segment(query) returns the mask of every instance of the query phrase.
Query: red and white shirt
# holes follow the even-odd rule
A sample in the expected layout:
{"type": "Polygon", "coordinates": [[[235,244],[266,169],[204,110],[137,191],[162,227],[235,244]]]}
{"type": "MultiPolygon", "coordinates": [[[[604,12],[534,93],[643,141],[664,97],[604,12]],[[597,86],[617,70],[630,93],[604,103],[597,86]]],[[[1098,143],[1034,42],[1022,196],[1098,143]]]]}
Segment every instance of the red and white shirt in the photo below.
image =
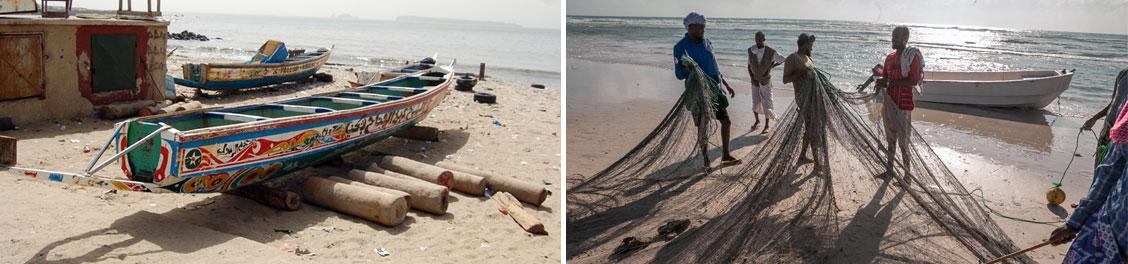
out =
{"type": "MultiPolygon", "coordinates": [[[[898,51],[893,51],[887,55],[884,66],[884,77],[889,81],[909,79],[916,81],[920,81],[922,74],[921,56],[915,56],[910,65],[908,74],[903,73],[901,65],[902,64],[901,55],[898,51]]],[[[886,90],[894,102],[900,110],[910,111],[914,109],[915,105],[913,97],[913,87],[909,86],[889,86],[886,90]]]]}

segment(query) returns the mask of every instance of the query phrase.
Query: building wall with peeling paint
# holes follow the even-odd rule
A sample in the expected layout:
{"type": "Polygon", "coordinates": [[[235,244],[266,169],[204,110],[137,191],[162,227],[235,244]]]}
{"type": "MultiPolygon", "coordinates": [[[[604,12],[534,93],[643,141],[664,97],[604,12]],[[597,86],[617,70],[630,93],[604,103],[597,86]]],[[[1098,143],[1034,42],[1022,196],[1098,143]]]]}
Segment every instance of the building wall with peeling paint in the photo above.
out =
{"type": "Polygon", "coordinates": [[[167,22],[106,19],[50,19],[28,16],[20,19],[0,19],[0,55],[6,54],[0,61],[0,82],[17,83],[21,85],[0,85],[0,117],[8,117],[18,124],[48,119],[58,119],[93,115],[96,108],[103,105],[134,102],[144,100],[162,100],[165,87],[167,22]],[[91,54],[97,47],[91,47],[91,36],[128,35],[136,36],[135,58],[128,59],[136,62],[136,73],[131,87],[112,91],[98,91],[92,88],[92,72],[99,70],[92,67],[91,54]],[[28,83],[36,84],[34,74],[27,65],[42,65],[42,91],[38,94],[30,96],[33,92],[26,90],[28,83]],[[22,36],[41,36],[41,48],[34,42],[22,36]],[[5,36],[10,36],[9,41],[3,41],[5,36]],[[12,41],[13,37],[22,41],[12,41]],[[22,69],[17,72],[10,69],[22,69]]]}

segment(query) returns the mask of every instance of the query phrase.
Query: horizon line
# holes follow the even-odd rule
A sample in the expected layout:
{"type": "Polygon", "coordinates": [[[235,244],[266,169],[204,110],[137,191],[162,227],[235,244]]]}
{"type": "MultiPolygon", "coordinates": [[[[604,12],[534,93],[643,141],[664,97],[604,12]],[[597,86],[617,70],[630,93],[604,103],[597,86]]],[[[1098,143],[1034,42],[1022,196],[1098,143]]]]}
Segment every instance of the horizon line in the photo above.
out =
{"type": "MultiPolygon", "coordinates": [[[[1113,35],[1124,36],[1128,36],[1128,32],[1118,33],[1087,31],[1067,31],[1047,29],[1021,29],[992,26],[986,26],[959,24],[912,23],[900,22],[865,21],[842,19],[821,19],[799,18],[783,18],[761,17],[725,17],[714,17],[721,19],[768,19],[791,20],[822,21],[857,22],[897,25],[919,26],[934,27],[955,27],[958,29],[962,27],[970,28],[996,30],[1001,30],[1017,32],[1030,31],[1053,32],[1076,33],[1113,35]]],[[[680,17],[672,16],[646,16],[626,15],[616,16],[565,14],[565,18],[578,16],[587,17],[601,17],[614,18],[618,17],[629,18],[663,18],[680,19],[680,17]]]]}

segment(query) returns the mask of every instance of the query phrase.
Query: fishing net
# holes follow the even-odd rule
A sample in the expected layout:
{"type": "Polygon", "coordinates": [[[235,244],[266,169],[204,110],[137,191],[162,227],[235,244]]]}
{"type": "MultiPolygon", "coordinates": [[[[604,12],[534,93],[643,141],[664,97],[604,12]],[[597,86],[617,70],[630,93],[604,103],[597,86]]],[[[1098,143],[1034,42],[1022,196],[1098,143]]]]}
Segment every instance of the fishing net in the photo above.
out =
{"type": "MultiPolygon", "coordinates": [[[[595,175],[569,182],[567,201],[567,249],[569,262],[605,262],[609,261],[691,263],[827,263],[913,262],[956,263],[981,262],[1016,251],[1016,247],[919,135],[914,130],[908,129],[908,145],[889,156],[886,132],[879,105],[889,97],[883,92],[842,91],[835,87],[824,72],[815,68],[816,79],[803,81],[805,86],[793,105],[778,119],[773,133],[742,157],[742,164],[706,169],[705,160],[722,155],[713,137],[717,129],[711,106],[718,84],[698,69],[690,71],[684,93],[657,127],[623,157],[595,175]]],[[[1025,255],[1008,261],[1020,263],[1033,262],[1025,255]]],[[[686,55],[682,63],[694,69],[697,65],[686,55]]]]}

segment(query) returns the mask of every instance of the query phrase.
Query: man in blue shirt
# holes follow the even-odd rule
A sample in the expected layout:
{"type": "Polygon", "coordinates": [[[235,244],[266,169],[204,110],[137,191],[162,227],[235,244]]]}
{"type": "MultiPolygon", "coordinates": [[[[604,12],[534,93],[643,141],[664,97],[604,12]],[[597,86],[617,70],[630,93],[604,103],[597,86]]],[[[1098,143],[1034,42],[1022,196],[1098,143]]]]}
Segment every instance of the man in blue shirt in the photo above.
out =
{"type": "MultiPolygon", "coordinates": [[[[708,77],[723,83],[731,98],[735,96],[735,92],[722,77],[714,55],[711,43],[704,35],[706,20],[704,16],[694,12],[690,12],[683,21],[688,33],[675,45],[673,54],[676,60],[676,64],[674,68],[677,79],[684,80],[692,69],[682,65],[681,57],[684,54],[688,54],[708,77]]],[[[730,165],[739,163],[739,160],[730,155],[729,150],[730,127],[731,123],[727,111],[728,102],[723,92],[719,91],[713,91],[714,97],[715,117],[721,124],[722,146],[723,152],[722,165],[730,165]]],[[[709,168],[709,161],[706,153],[702,153],[705,157],[705,166],[709,168]]],[[[699,125],[697,120],[695,118],[695,125],[699,125]]]]}

